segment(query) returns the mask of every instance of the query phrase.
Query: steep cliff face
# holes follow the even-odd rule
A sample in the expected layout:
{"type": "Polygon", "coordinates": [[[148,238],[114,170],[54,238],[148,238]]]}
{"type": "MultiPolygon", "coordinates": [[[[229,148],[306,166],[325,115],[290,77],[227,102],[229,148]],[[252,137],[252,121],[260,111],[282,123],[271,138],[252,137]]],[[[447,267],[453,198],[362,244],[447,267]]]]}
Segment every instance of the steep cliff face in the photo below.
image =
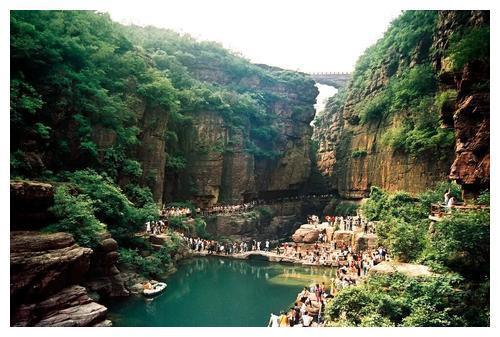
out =
{"type": "Polygon", "coordinates": [[[317,199],[289,201],[271,204],[257,208],[249,212],[238,214],[222,214],[206,217],[207,231],[212,235],[216,237],[232,238],[236,240],[269,239],[282,239],[291,236],[295,229],[305,222],[307,215],[320,213],[324,208],[329,200],[317,199]]]}
{"type": "MultiPolygon", "coordinates": [[[[164,135],[167,129],[168,117],[169,115],[167,110],[149,103],[147,99],[132,95],[130,99],[135,101],[133,107],[137,126],[141,131],[138,135],[139,142],[130,151],[130,159],[136,160],[140,163],[142,172],[138,178],[138,182],[143,186],[148,186],[151,190],[154,200],[160,204],[162,203],[165,174],[166,150],[166,143],[164,135]]],[[[92,139],[99,149],[100,159],[104,163],[107,151],[112,151],[117,144],[118,140],[116,132],[111,129],[96,125],[92,133],[92,139]]],[[[130,177],[122,172],[118,177],[119,184],[123,187],[130,183],[130,177]]]]}
{"type": "Polygon", "coordinates": [[[320,171],[328,180],[331,189],[337,190],[343,198],[361,198],[368,194],[371,186],[378,186],[390,191],[402,190],[418,193],[448,178],[455,179],[466,188],[484,189],[489,179],[489,84],[486,90],[471,92],[472,83],[481,76],[479,83],[486,83],[489,78],[484,64],[478,68],[477,61],[468,62],[459,70],[447,70],[441,65],[449,61],[448,47],[452,34],[458,34],[472,25],[481,25],[489,22],[484,13],[467,11],[461,12],[452,11],[435,13],[406,12],[389,29],[384,38],[368,49],[360,59],[350,85],[331,99],[324,114],[316,119],[313,139],[318,142],[317,164],[320,171]],[[456,155],[453,149],[452,138],[456,138],[456,155]],[[423,84],[431,89],[416,89],[423,84]],[[399,40],[393,39],[394,33],[399,33],[399,40]],[[457,90],[458,95],[453,95],[449,89],[457,90]]]}
{"type": "MultiPolygon", "coordinates": [[[[490,102],[489,83],[490,75],[489,58],[476,58],[464,63],[460,69],[456,69],[450,59],[448,50],[454,47],[450,42],[457,35],[461,37],[463,41],[470,37],[480,36],[489,39],[489,11],[442,11],[439,15],[438,29],[434,42],[437,52],[434,58],[434,66],[440,72],[439,79],[442,90],[456,90],[456,97],[451,98],[448,107],[442,111],[442,118],[448,126],[455,129],[456,142],[455,157],[450,172],[450,178],[455,180],[463,186],[466,191],[475,194],[484,189],[489,187],[490,151],[490,102]],[[487,32],[479,33],[488,28],[487,32]]],[[[485,50],[481,52],[489,56],[489,43],[486,47],[481,41],[471,41],[485,50]]]]}
{"type": "MultiPolygon", "coordinates": [[[[219,202],[237,203],[252,197],[277,195],[300,191],[309,177],[311,168],[310,153],[310,139],[312,132],[310,123],[314,115],[314,104],[317,91],[312,80],[305,77],[300,81],[292,83],[281,81],[268,81],[256,75],[247,77],[233,78],[224,73],[224,69],[204,68],[197,68],[192,72],[202,80],[220,85],[235,85],[249,92],[264,93],[271,98],[266,100],[266,112],[272,117],[268,127],[276,131],[273,140],[266,140],[263,145],[276,156],[272,157],[253,152],[249,145],[252,129],[256,128],[251,118],[245,118],[243,127],[234,127],[217,111],[203,111],[192,114],[194,130],[186,139],[184,146],[187,160],[186,170],[180,173],[178,181],[166,180],[166,185],[178,183],[180,192],[169,197],[181,197],[195,200],[201,204],[210,205],[219,202]]],[[[272,73],[282,71],[281,69],[261,66],[272,73]]]]}

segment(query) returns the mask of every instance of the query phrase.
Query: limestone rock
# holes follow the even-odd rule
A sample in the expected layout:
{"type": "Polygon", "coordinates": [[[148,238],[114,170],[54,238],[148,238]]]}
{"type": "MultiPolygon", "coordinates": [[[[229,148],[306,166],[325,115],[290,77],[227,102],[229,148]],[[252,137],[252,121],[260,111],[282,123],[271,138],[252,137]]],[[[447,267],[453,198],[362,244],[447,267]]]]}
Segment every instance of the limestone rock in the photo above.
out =
{"type": "Polygon", "coordinates": [[[357,233],[355,236],[355,240],[353,249],[358,252],[361,251],[370,251],[377,248],[378,241],[377,239],[377,235],[373,234],[369,234],[357,233]]]}
{"type": "Polygon", "coordinates": [[[340,197],[358,199],[368,196],[371,186],[377,186],[388,191],[402,190],[415,194],[434,186],[437,181],[443,181],[449,178],[457,180],[467,191],[474,193],[489,187],[489,169],[490,163],[489,136],[490,116],[489,91],[490,71],[488,62],[475,60],[466,64],[462,70],[451,70],[447,49],[450,44],[450,38],[457,32],[472,28],[489,25],[489,11],[440,11],[432,41],[434,69],[439,78],[439,90],[457,90],[456,101],[446,103],[441,115],[445,127],[455,129],[456,148],[439,156],[439,160],[433,155],[413,156],[393,149],[382,142],[387,131],[401,126],[404,122],[403,113],[394,115],[390,118],[385,118],[375,123],[360,123],[359,118],[360,113],[358,103],[364,99],[374,97],[397,71],[405,70],[421,63],[425,52],[422,44],[410,59],[387,53],[388,60],[383,60],[380,69],[372,73],[365,88],[357,91],[347,87],[347,97],[344,103],[326,110],[324,114],[316,120],[313,138],[319,143],[319,149],[316,157],[318,169],[325,177],[330,188],[338,191],[340,197]],[[397,65],[391,67],[391,62],[397,65]]]}
{"type": "Polygon", "coordinates": [[[304,235],[303,240],[304,243],[313,243],[317,241],[319,237],[320,231],[317,229],[311,229],[304,235]]]}
{"type": "Polygon", "coordinates": [[[30,230],[42,228],[50,223],[54,220],[54,215],[47,210],[52,206],[54,201],[54,194],[55,190],[53,185],[36,181],[10,181],[10,188],[11,230],[30,230]]]}
{"type": "Polygon", "coordinates": [[[292,240],[296,243],[302,243],[305,235],[310,231],[307,229],[298,228],[292,236],[292,240]]]}
{"type": "Polygon", "coordinates": [[[11,232],[10,240],[11,244],[10,262],[11,268],[11,297],[14,303],[26,300],[32,301],[46,297],[55,293],[69,284],[80,283],[89,269],[91,249],[78,246],[70,234],[64,233],[45,234],[34,232],[25,231],[23,232],[11,232]]]}
{"type": "Polygon", "coordinates": [[[104,239],[100,244],[102,248],[102,250],[108,252],[115,251],[118,249],[118,245],[116,241],[115,240],[111,238],[106,238],[108,239],[104,239]]]}
{"type": "Polygon", "coordinates": [[[334,242],[338,245],[336,246],[339,247],[343,244],[351,245],[353,236],[354,235],[352,231],[348,231],[338,230],[339,231],[335,231],[333,238],[334,242]]]}
{"type": "Polygon", "coordinates": [[[430,271],[428,266],[416,264],[405,263],[393,261],[383,261],[370,269],[369,272],[371,274],[375,274],[379,273],[384,274],[396,273],[396,272],[405,274],[405,275],[414,277],[425,276],[431,276],[435,274],[430,271]]]}
{"type": "Polygon", "coordinates": [[[129,292],[126,288],[125,283],[116,265],[119,257],[117,252],[118,246],[117,242],[112,238],[109,232],[105,232],[101,234],[101,240],[91,256],[91,262],[88,275],[87,280],[84,284],[89,290],[96,292],[102,297],[115,297],[128,296],[129,292]]]}
{"type": "MultiPolygon", "coordinates": [[[[255,75],[236,79],[234,74],[229,74],[217,65],[200,64],[192,71],[193,75],[204,81],[209,81],[224,85],[235,82],[248,89],[264,91],[277,98],[267,106],[267,112],[275,117],[271,122],[277,133],[270,150],[280,154],[279,158],[271,159],[248,152],[248,140],[253,126],[251,120],[245,120],[246,126],[242,129],[236,129],[227,124],[220,114],[212,111],[197,111],[194,120],[194,133],[191,138],[190,148],[187,159],[187,170],[174,177],[173,186],[166,190],[172,194],[172,200],[178,195],[192,198],[201,206],[209,206],[219,202],[237,203],[259,195],[271,195],[297,191],[307,182],[311,170],[310,149],[309,142],[312,131],[310,124],[315,112],[313,106],[318,92],[312,79],[305,77],[303,81],[285,82],[268,80],[255,75]]],[[[281,73],[282,69],[272,67],[262,66],[267,71],[281,73]]]]}
{"type": "Polygon", "coordinates": [[[66,288],[38,303],[20,305],[15,311],[12,320],[12,325],[17,326],[78,326],[76,327],[90,326],[96,324],[100,324],[105,320],[107,313],[107,308],[97,303],[93,302],[87,294],[86,288],[76,285],[66,288]]]}

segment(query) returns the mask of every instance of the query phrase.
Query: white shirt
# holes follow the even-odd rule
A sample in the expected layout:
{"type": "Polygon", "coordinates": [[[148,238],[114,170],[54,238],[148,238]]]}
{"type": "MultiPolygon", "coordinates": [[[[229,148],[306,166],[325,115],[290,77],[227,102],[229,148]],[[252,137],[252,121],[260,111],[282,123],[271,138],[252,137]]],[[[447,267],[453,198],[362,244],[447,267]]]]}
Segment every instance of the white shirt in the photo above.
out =
{"type": "Polygon", "coordinates": [[[270,319],[271,327],[279,327],[279,320],[278,322],[279,316],[272,314],[271,315],[270,319]]]}
{"type": "Polygon", "coordinates": [[[310,326],[313,320],[313,317],[308,315],[303,315],[302,318],[303,322],[303,326],[308,327],[310,326]]]}

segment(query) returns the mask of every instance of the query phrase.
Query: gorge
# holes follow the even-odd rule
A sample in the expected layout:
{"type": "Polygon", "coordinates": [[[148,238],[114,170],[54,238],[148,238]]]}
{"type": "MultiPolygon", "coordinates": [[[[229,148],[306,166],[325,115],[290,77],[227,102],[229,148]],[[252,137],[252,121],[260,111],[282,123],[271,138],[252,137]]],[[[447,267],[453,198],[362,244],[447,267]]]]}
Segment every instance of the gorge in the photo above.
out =
{"type": "MultiPolygon", "coordinates": [[[[225,260],[184,260],[192,256],[181,235],[218,240],[258,240],[288,241],[310,214],[351,216],[360,213],[378,224],[377,235],[395,259],[440,266],[448,272],[458,272],[466,282],[462,289],[480,291],[478,311],[445,321],[450,325],[483,325],[489,323],[489,303],[484,299],[489,291],[489,273],[469,261],[461,246],[451,253],[435,250],[441,225],[429,226],[428,210],[449,189],[460,202],[477,205],[489,194],[490,137],[489,104],[489,11],[404,11],[389,27],[383,37],[361,55],[352,74],[310,74],[253,63],[213,42],[202,41],[165,29],[118,24],[106,14],[88,11],[11,11],[10,165],[11,171],[11,326],[109,326],[117,318],[118,325],[148,324],[119,318],[130,310],[143,310],[145,304],[136,298],[124,304],[116,298],[135,296],[137,284],[151,278],[170,279],[167,294],[149,306],[178,304],[184,276],[190,265],[204,264],[201,273],[224,290],[220,279],[226,277],[235,295],[248,270],[263,270],[267,280],[253,280],[270,296],[274,290],[281,295],[275,305],[266,297],[266,311],[257,317],[268,319],[269,311],[286,310],[298,292],[297,285],[268,286],[267,278],[295,267],[268,265],[252,268],[252,262],[225,260]],[[145,223],[159,220],[159,210],[166,206],[191,208],[196,217],[170,219],[168,235],[143,235],[145,223]],[[230,214],[199,215],[199,211],[218,205],[236,205],[257,202],[252,210],[230,214]],[[322,111],[315,111],[320,84],[338,88],[322,111]],[[457,260],[469,270],[456,270],[457,260]],[[230,266],[239,272],[215,270],[230,266]],[[111,303],[112,315],[107,315],[106,303],[111,303]],[[178,262],[181,273],[174,274],[178,262]]],[[[482,212],[474,220],[458,214],[456,220],[488,233],[477,239],[486,264],[489,258],[489,207],[486,226],[482,212]]],[[[390,317],[389,325],[424,324],[415,317],[421,308],[404,311],[410,319],[390,317]]],[[[162,322],[157,316],[151,325],[196,325],[187,321],[162,322]]],[[[209,313],[197,324],[208,327],[209,313]]],[[[242,311],[240,326],[251,311],[242,311]]],[[[464,304],[473,296],[464,290],[464,304]]],[[[254,316],[248,325],[260,325],[254,316]]],[[[197,287],[204,282],[195,281],[188,286],[197,287]]],[[[355,326],[368,323],[353,319],[355,326]]]]}

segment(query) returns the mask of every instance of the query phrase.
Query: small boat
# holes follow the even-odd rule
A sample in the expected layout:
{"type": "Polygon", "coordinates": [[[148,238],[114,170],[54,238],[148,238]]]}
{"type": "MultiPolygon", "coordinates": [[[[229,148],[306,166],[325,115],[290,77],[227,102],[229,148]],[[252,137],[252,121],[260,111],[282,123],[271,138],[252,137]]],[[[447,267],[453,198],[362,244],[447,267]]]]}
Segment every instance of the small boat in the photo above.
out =
{"type": "Polygon", "coordinates": [[[146,297],[150,297],[155,296],[159,294],[165,290],[167,286],[167,284],[162,282],[158,282],[153,284],[151,289],[145,289],[144,288],[143,293],[146,297]]]}

